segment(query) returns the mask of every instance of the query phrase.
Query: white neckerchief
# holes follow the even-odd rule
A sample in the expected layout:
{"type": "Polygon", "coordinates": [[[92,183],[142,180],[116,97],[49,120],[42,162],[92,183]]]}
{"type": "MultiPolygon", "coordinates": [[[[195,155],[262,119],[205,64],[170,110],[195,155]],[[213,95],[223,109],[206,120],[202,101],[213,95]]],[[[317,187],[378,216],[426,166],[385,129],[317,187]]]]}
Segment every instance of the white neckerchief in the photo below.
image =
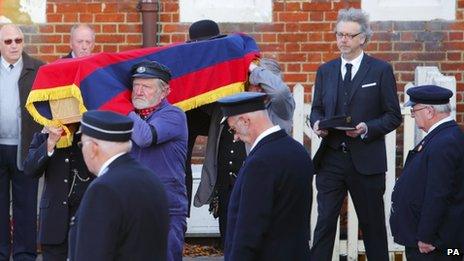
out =
{"type": "Polygon", "coordinates": [[[108,166],[115,160],[120,156],[126,153],[127,152],[123,152],[115,155],[110,158],[101,166],[100,170],[97,175],[98,177],[106,173],[108,166]]]}
{"type": "Polygon", "coordinates": [[[254,147],[258,144],[258,142],[267,136],[271,134],[280,130],[281,130],[280,126],[279,125],[275,125],[275,126],[269,128],[263,132],[258,136],[250,149],[250,151],[252,151],[254,147]]]}
{"type": "MultiPolygon", "coordinates": [[[[1,56],[1,63],[4,68],[8,71],[10,71],[13,69],[10,69],[10,63],[9,63],[5,60],[3,56],[1,56]]],[[[19,64],[20,61],[22,61],[22,56],[12,65],[15,67],[19,64]]]]}
{"type": "Polygon", "coordinates": [[[430,133],[436,128],[440,125],[446,122],[454,120],[453,117],[449,116],[447,117],[442,119],[431,126],[428,131],[426,135],[429,133],[430,133]]]}
{"type": "Polygon", "coordinates": [[[362,61],[363,55],[364,57],[364,52],[362,51],[360,55],[352,60],[350,61],[347,60],[342,57],[341,58],[341,72],[343,79],[347,71],[345,65],[348,63],[352,64],[352,68],[351,71],[352,75],[351,79],[353,79],[358,71],[362,61]]]}

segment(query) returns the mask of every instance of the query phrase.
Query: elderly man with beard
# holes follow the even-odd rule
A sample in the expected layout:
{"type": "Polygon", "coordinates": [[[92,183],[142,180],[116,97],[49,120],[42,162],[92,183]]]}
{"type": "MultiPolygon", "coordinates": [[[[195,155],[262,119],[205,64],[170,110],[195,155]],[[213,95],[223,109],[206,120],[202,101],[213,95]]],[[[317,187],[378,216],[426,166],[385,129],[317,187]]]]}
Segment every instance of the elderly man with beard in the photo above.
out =
{"type": "Polygon", "coordinates": [[[144,61],[134,65],[131,71],[133,80],[132,100],[135,110],[128,115],[134,122],[134,130],[131,138],[134,144],[131,152],[133,156],[150,169],[160,178],[165,187],[169,204],[170,226],[169,231],[167,260],[182,260],[182,255],[186,225],[186,219],[188,206],[185,182],[185,166],[187,150],[187,139],[188,133],[185,113],[180,109],[170,104],[165,98],[169,93],[169,83],[171,76],[169,69],[165,66],[154,61],[144,61]]]}

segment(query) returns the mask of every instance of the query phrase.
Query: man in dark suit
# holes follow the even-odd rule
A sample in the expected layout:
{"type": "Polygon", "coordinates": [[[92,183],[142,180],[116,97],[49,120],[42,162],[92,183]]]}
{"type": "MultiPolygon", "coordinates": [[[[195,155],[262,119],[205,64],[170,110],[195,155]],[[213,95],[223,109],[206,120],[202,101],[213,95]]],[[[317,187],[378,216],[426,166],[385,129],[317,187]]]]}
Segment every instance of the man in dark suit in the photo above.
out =
{"type": "Polygon", "coordinates": [[[223,98],[218,101],[230,127],[228,131],[233,134],[235,140],[240,140],[251,146],[249,154],[240,170],[230,198],[226,239],[225,246],[225,260],[245,261],[250,260],[280,260],[305,261],[309,260],[310,215],[313,168],[310,157],[303,146],[290,137],[280,126],[273,124],[266,110],[265,102],[266,94],[253,92],[245,92],[223,98]]]}
{"type": "Polygon", "coordinates": [[[27,155],[28,149],[33,133],[39,131],[40,127],[26,111],[25,104],[38,70],[43,62],[33,58],[23,52],[24,42],[24,35],[18,26],[11,24],[3,26],[0,30],[0,82],[2,92],[0,96],[0,260],[9,260],[11,251],[14,260],[36,260],[36,247],[37,179],[31,179],[23,175],[23,161],[27,155]],[[12,196],[13,220],[13,237],[11,241],[10,204],[10,191],[12,196]]]}
{"type": "Polygon", "coordinates": [[[324,139],[314,159],[315,168],[317,173],[316,179],[318,207],[318,217],[311,254],[313,260],[322,261],[331,260],[336,231],[337,221],[341,207],[348,191],[352,197],[362,231],[368,259],[377,261],[388,260],[388,254],[383,197],[385,186],[385,173],[387,169],[385,141],[384,136],[399,126],[401,122],[401,116],[392,67],[386,62],[374,58],[364,53],[363,49],[372,33],[369,27],[368,17],[360,9],[340,10],[336,27],[337,44],[342,57],[323,64],[317,71],[310,121],[315,133],[324,139]],[[352,130],[324,129],[319,128],[320,121],[341,115],[347,116],[356,126],[352,130]]]}
{"type": "Polygon", "coordinates": [[[390,223],[395,242],[405,246],[407,260],[462,260],[464,253],[464,134],[450,114],[451,110],[449,99],[453,94],[450,90],[432,85],[411,88],[407,90],[411,100],[404,106],[411,106],[411,116],[415,118],[416,125],[427,133],[423,140],[408,154],[403,171],[396,183],[392,197],[392,205],[390,223]]]}
{"type": "Polygon", "coordinates": [[[70,34],[70,45],[71,51],[67,55],[61,58],[75,58],[87,56],[91,54],[95,46],[95,33],[93,29],[90,25],[86,24],[76,24],[71,27],[70,34]]]}
{"type": "Polygon", "coordinates": [[[100,261],[109,260],[166,260],[167,240],[169,223],[168,206],[164,188],[158,177],[151,171],[132,158],[128,153],[131,148],[130,140],[134,123],[130,118],[108,111],[87,111],[83,116],[81,123],[82,134],[81,141],[82,151],[86,165],[97,177],[88,188],[81,203],[75,218],[71,223],[70,238],[70,260],[83,261],[96,260],[100,261]]]}
{"type": "Polygon", "coordinates": [[[56,145],[64,132],[63,127],[46,126],[41,132],[35,133],[30,147],[28,156],[24,164],[24,174],[33,178],[38,178],[44,175],[44,189],[40,203],[39,230],[38,240],[41,246],[43,261],[65,261],[67,257],[68,245],[68,230],[70,221],[77,211],[80,202],[86,189],[94,177],[88,170],[86,166],[80,149],[77,145],[80,140],[80,133],[76,133],[79,123],[74,123],[66,125],[73,135],[73,140],[71,146],[63,148],[56,148],[56,145]]]}

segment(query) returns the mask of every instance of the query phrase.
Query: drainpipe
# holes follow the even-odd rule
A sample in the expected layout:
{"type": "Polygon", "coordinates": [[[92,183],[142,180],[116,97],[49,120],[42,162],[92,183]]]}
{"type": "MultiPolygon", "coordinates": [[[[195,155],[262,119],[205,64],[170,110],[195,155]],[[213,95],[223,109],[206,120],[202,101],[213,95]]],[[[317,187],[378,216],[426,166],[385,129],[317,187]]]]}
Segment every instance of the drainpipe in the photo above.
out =
{"type": "Polygon", "coordinates": [[[142,13],[142,20],[143,42],[143,47],[152,47],[158,45],[156,40],[157,36],[158,20],[157,22],[158,16],[159,5],[158,0],[140,0],[137,6],[138,11],[142,13]]]}

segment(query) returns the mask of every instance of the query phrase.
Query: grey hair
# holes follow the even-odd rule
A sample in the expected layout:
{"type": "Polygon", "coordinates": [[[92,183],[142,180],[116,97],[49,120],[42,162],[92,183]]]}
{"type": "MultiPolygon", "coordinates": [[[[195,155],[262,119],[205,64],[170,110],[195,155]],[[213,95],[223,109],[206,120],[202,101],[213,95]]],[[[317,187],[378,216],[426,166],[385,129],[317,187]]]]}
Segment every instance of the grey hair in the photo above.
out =
{"type": "Polygon", "coordinates": [[[132,143],[130,140],[125,142],[117,142],[102,140],[97,139],[93,138],[93,141],[99,145],[102,151],[109,153],[115,154],[123,152],[130,152],[132,147],[132,143]]]}
{"type": "Polygon", "coordinates": [[[360,9],[348,8],[350,9],[343,9],[339,10],[338,16],[337,19],[337,25],[341,22],[354,22],[359,24],[361,28],[361,32],[365,35],[366,39],[366,43],[369,41],[373,33],[370,27],[369,20],[369,15],[362,10],[360,9]]]}
{"type": "Polygon", "coordinates": [[[159,89],[162,93],[166,93],[166,95],[169,94],[170,90],[170,88],[169,84],[162,80],[158,78],[154,79],[156,80],[156,84],[159,89]]]}
{"type": "Polygon", "coordinates": [[[431,107],[438,113],[450,113],[451,111],[451,105],[448,103],[446,104],[430,105],[430,107],[431,107]]]}
{"type": "Polygon", "coordinates": [[[276,60],[267,58],[261,58],[259,62],[259,66],[264,68],[268,70],[274,74],[278,76],[282,79],[282,77],[281,68],[279,64],[276,60]]]}
{"type": "Polygon", "coordinates": [[[24,35],[21,29],[18,25],[14,24],[7,24],[3,25],[0,29],[0,39],[4,40],[3,39],[3,31],[8,27],[10,27],[16,30],[20,34],[23,39],[24,37],[24,35]]]}
{"type": "Polygon", "coordinates": [[[95,42],[95,32],[93,28],[93,27],[88,24],[76,24],[72,26],[70,30],[70,33],[71,39],[75,31],[76,30],[81,27],[84,27],[89,29],[90,31],[91,29],[92,34],[92,38],[95,42]]]}

